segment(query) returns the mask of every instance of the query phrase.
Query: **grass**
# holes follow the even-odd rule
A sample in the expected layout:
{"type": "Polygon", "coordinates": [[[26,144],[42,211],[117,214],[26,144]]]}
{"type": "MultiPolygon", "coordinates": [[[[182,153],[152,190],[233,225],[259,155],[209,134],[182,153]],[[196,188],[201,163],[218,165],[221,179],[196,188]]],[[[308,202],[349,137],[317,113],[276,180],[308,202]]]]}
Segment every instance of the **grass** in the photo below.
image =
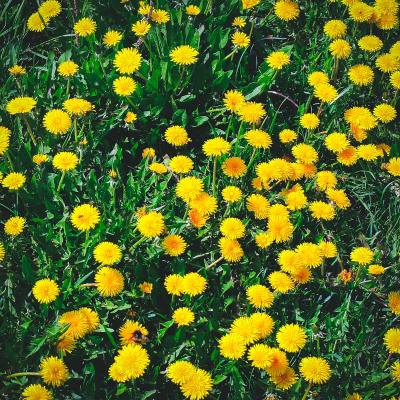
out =
{"type": "MultiPolygon", "coordinates": [[[[313,280],[286,294],[277,294],[273,307],[265,311],[275,319],[275,333],[264,342],[274,347],[276,329],[287,323],[299,323],[307,332],[307,345],[298,353],[289,354],[289,363],[297,372],[300,359],[311,355],[325,358],[332,367],[332,377],[326,384],[312,386],[312,399],[337,400],[356,392],[364,399],[385,399],[400,395],[397,384],[391,384],[390,367],[398,355],[389,358],[382,337],[389,328],[398,326],[397,318],[387,307],[387,294],[398,289],[400,205],[399,180],[380,167],[382,163],[399,156],[399,121],[381,124],[369,133],[365,143],[388,143],[390,154],[373,162],[360,161],[346,168],[322,145],[325,133],[350,131],[343,118],[344,110],[354,106],[372,107],[382,102],[391,102],[396,97],[387,75],[379,73],[374,64],[376,56],[359,50],[355,41],[371,31],[384,41],[383,54],[398,38],[398,28],[384,31],[368,23],[355,24],[341,2],[300,1],[301,16],[292,22],[283,22],[274,15],[272,1],[268,0],[244,12],[239,1],[212,2],[212,12],[206,15],[207,1],[196,2],[203,13],[190,19],[185,12],[186,1],[172,2],[158,0],[152,5],[170,12],[171,22],[153,26],[141,44],[129,29],[139,17],[136,2],[74,0],[62,2],[63,10],[41,33],[27,31],[26,21],[39,5],[35,2],[6,0],[0,15],[2,46],[0,50],[0,123],[12,130],[10,149],[0,159],[0,171],[5,175],[12,171],[25,173],[28,182],[16,193],[0,188],[0,225],[15,214],[27,218],[25,233],[13,238],[0,232],[7,254],[0,266],[0,352],[1,366],[0,391],[6,399],[17,399],[26,386],[41,380],[25,376],[6,379],[6,375],[21,371],[37,371],[42,357],[59,354],[54,347],[63,331],[56,321],[63,312],[89,306],[98,312],[101,324],[95,332],[78,341],[75,351],[62,357],[70,369],[70,379],[62,387],[53,389],[54,399],[182,399],[179,387],[166,378],[165,370],[174,360],[185,359],[211,373],[214,383],[210,399],[300,399],[308,384],[301,378],[286,392],[271,383],[266,372],[252,367],[245,356],[236,361],[221,357],[217,340],[226,333],[235,318],[255,311],[246,299],[246,288],[259,282],[268,286],[268,275],[279,268],[276,261],[280,250],[295,248],[300,242],[330,239],[336,243],[340,256],[326,261],[322,268],[313,269],[313,280]],[[306,209],[290,213],[295,229],[292,240],[261,250],[253,240],[256,232],[265,231],[266,221],[257,220],[247,211],[244,199],[228,207],[221,197],[221,189],[229,184],[237,184],[246,196],[257,191],[251,186],[257,164],[275,157],[290,157],[290,145],[282,145],[277,136],[284,127],[299,131],[298,141],[313,145],[319,154],[318,170],[332,170],[353,204],[348,210],[338,210],[334,221],[315,221],[306,209]],[[219,159],[215,186],[219,208],[203,228],[195,229],[188,222],[185,204],[175,196],[176,174],[157,175],[148,169],[150,160],[141,158],[143,148],[154,147],[159,162],[166,162],[178,153],[190,156],[195,165],[192,175],[202,178],[207,192],[212,193],[213,161],[205,157],[200,148],[205,140],[220,135],[233,144],[230,156],[238,156],[252,165],[245,176],[236,181],[223,175],[219,159]],[[324,22],[334,18],[342,19],[349,25],[347,38],[354,48],[348,60],[340,61],[338,77],[333,83],[340,95],[331,105],[323,105],[319,130],[308,132],[299,126],[299,117],[307,111],[316,113],[320,105],[307,81],[307,74],[319,69],[331,74],[334,62],[328,50],[330,40],[323,32],[324,22]],[[108,378],[108,370],[120,345],[117,331],[128,317],[136,319],[149,329],[149,341],[145,346],[152,362],[142,377],[122,384],[108,378]],[[60,108],[67,97],[67,80],[56,72],[60,62],[72,59],[81,67],[78,76],[71,78],[69,96],[83,97],[93,103],[96,111],[78,121],[78,140],[87,139],[87,145],[75,145],[73,128],[63,137],[52,136],[43,126],[43,116],[49,109],[60,108]],[[250,127],[222,108],[225,91],[238,88],[249,100],[263,103],[268,114],[258,127],[269,132],[274,142],[269,150],[254,152],[241,137],[250,127]],[[119,244],[124,256],[117,268],[124,272],[125,290],[116,297],[104,298],[94,289],[79,286],[93,281],[98,265],[91,255],[95,246],[106,239],[119,244]],[[143,206],[163,213],[169,233],[181,233],[189,246],[181,257],[170,257],[162,250],[162,237],[143,242],[131,253],[130,246],[142,238],[136,230],[136,211],[143,206]],[[144,59],[134,78],[139,86],[129,101],[113,93],[113,81],[118,75],[112,63],[116,50],[136,44],[144,59]],[[220,221],[227,216],[240,218],[246,225],[246,236],[241,242],[245,256],[235,265],[222,261],[207,270],[206,266],[221,257],[218,246],[220,221]],[[208,282],[206,293],[195,298],[170,296],[163,286],[166,275],[198,271],[208,282]],[[81,160],[77,168],[66,174],[60,192],[56,192],[61,176],[49,162],[35,167],[31,157],[39,152],[53,156],[60,151],[74,151],[81,160]],[[94,203],[101,211],[101,221],[88,236],[72,227],[69,217],[74,206],[86,202],[94,203]],[[28,118],[39,145],[32,145],[23,121],[4,110],[9,100],[23,93],[36,99],[38,104],[28,118]],[[376,262],[385,266],[385,274],[376,278],[351,262],[348,255],[357,245],[373,248],[376,262]],[[31,294],[36,280],[46,277],[54,279],[60,285],[60,296],[50,305],[40,305],[31,294]],[[169,52],[182,43],[200,49],[199,61],[183,70],[169,60],[169,52]],[[251,33],[250,45],[230,56],[233,18],[246,15],[245,33],[251,33]],[[345,71],[358,62],[374,67],[374,85],[359,88],[350,82],[345,71]],[[183,125],[192,141],[181,150],[166,143],[163,134],[170,125],[183,125]],[[96,35],[78,39],[73,33],[73,24],[84,15],[96,19],[96,35]],[[267,66],[264,58],[276,49],[290,53],[291,63],[278,73],[267,66]],[[171,318],[174,309],[188,305],[196,315],[195,324],[178,328],[171,318]],[[100,39],[109,28],[123,32],[123,41],[115,48],[105,48],[100,39]],[[20,88],[7,69],[17,63],[26,67],[28,72],[19,79],[20,88]],[[354,270],[353,279],[345,285],[337,276],[343,268],[354,270]],[[123,120],[128,109],[138,114],[138,121],[127,126],[123,120]],[[151,295],[143,294],[137,286],[146,280],[154,285],[151,295]],[[111,169],[118,173],[114,180],[108,176],[111,169]]],[[[313,178],[300,181],[310,201],[324,199],[324,195],[316,190],[313,178]]],[[[284,182],[262,193],[273,203],[284,203],[278,192],[288,187],[284,182]]]]}

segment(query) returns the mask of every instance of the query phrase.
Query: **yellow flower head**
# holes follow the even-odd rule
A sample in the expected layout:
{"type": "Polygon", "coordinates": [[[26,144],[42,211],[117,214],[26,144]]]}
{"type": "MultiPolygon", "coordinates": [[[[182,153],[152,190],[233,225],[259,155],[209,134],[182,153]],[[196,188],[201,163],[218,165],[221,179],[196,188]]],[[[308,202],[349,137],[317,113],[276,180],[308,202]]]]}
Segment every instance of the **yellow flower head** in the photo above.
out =
{"type": "Polygon", "coordinates": [[[246,350],[245,341],[242,336],[236,333],[228,333],[222,337],[219,341],[218,347],[219,347],[221,355],[226,358],[231,359],[237,359],[241,358],[244,354],[246,350]]]}
{"type": "Polygon", "coordinates": [[[96,22],[90,18],[84,17],[86,18],[82,18],[75,23],[74,28],[74,33],[78,36],[84,37],[88,36],[92,34],[96,31],[96,22]]]}
{"type": "Polygon", "coordinates": [[[31,14],[27,22],[27,27],[29,31],[38,32],[40,32],[44,30],[50,19],[50,18],[43,15],[39,14],[39,12],[34,12],[36,13],[31,14]]]}
{"type": "Polygon", "coordinates": [[[69,78],[69,77],[73,76],[78,72],[79,68],[78,64],[70,60],[68,60],[60,63],[57,69],[58,72],[61,76],[69,78]]]}
{"type": "Polygon", "coordinates": [[[23,75],[26,74],[26,69],[22,66],[16,64],[9,68],[8,69],[9,73],[15,76],[19,75],[23,75]]]}
{"type": "Polygon", "coordinates": [[[289,64],[290,62],[290,58],[288,54],[282,51],[275,51],[270,54],[266,59],[266,61],[269,67],[276,70],[281,70],[285,66],[289,64]]]}
{"type": "Polygon", "coordinates": [[[195,16],[199,15],[201,11],[199,7],[195,5],[188,5],[185,10],[186,10],[186,13],[190,16],[195,16]]]}
{"type": "Polygon", "coordinates": [[[195,373],[196,369],[193,364],[188,361],[180,360],[181,361],[176,361],[168,366],[167,371],[167,377],[174,383],[180,385],[189,380],[191,376],[195,373]]]}
{"type": "Polygon", "coordinates": [[[97,289],[102,296],[107,297],[112,297],[117,295],[123,291],[124,287],[124,278],[121,272],[114,268],[107,267],[103,267],[98,270],[95,276],[95,282],[97,285],[97,289]]]}
{"type": "Polygon", "coordinates": [[[30,97],[16,97],[8,102],[6,106],[6,111],[12,115],[28,113],[36,106],[36,100],[30,97]]]}
{"type": "Polygon", "coordinates": [[[223,99],[224,104],[227,109],[228,110],[235,113],[239,110],[240,106],[245,102],[245,99],[243,95],[240,91],[236,90],[228,90],[224,95],[224,101],[223,99]]]}
{"type": "Polygon", "coordinates": [[[250,124],[258,124],[261,120],[266,114],[264,107],[261,103],[253,102],[243,102],[238,109],[238,113],[241,120],[250,124]]]}
{"type": "Polygon", "coordinates": [[[57,387],[62,386],[68,378],[69,372],[66,366],[62,360],[53,356],[45,358],[41,361],[40,366],[40,375],[45,383],[57,387]]]}
{"type": "Polygon", "coordinates": [[[144,215],[139,218],[137,223],[137,227],[139,231],[144,237],[151,238],[156,237],[161,235],[165,228],[164,219],[163,215],[160,212],[152,211],[144,215]]]}
{"type": "Polygon", "coordinates": [[[28,386],[27,386],[22,393],[22,396],[24,400],[53,400],[53,396],[51,392],[43,386],[39,384],[32,384],[28,386]]]}
{"type": "Polygon", "coordinates": [[[246,140],[252,147],[266,149],[270,147],[272,143],[272,139],[268,133],[262,130],[258,129],[254,129],[247,131],[244,136],[246,140]]]}
{"type": "Polygon", "coordinates": [[[72,122],[70,116],[64,111],[60,109],[52,109],[46,113],[43,119],[43,124],[47,131],[55,135],[62,135],[66,133],[70,129],[72,122]]]}
{"type": "Polygon", "coordinates": [[[164,285],[168,293],[172,295],[181,295],[183,291],[183,277],[179,275],[175,274],[171,275],[169,275],[165,278],[164,285]]]}
{"type": "Polygon", "coordinates": [[[274,300],[274,297],[271,291],[265,286],[260,284],[249,286],[246,291],[247,298],[251,305],[257,308],[270,308],[274,300]]]}
{"type": "Polygon", "coordinates": [[[10,190],[17,190],[21,188],[24,184],[26,181],[26,179],[24,175],[20,173],[16,172],[11,172],[3,178],[1,182],[2,186],[10,190]]]}
{"type": "Polygon", "coordinates": [[[53,159],[53,164],[54,168],[59,170],[63,172],[71,170],[75,168],[78,163],[78,158],[74,153],[70,152],[60,152],[55,155],[53,159]]]}
{"type": "Polygon", "coordinates": [[[131,320],[127,320],[121,327],[119,330],[119,334],[120,340],[122,345],[127,345],[131,343],[137,343],[138,338],[147,337],[149,333],[147,329],[143,325],[136,321],[131,320]],[[139,336],[138,334],[139,331],[139,336]]]}
{"type": "Polygon", "coordinates": [[[84,99],[78,98],[71,98],[66,100],[63,104],[63,108],[69,113],[75,116],[82,116],[93,110],[94,110],[94,108],[93,104],[88,101],[84,99]]]}
{"type": "Polygon", "coordinates": [[[39,303],[47,304],[53,302],[57,297],[60,291],[57,283],[53,280],[46,278],[47,279],[42,279],[36,282],[32,290],[32,294],[39,303]]]}
{"type": "Polygon", "coordinates": [[[141,65],[142,57],[136,48],[124,48],[119,50],[115,56],[113,63],[118,73],[123,74],[131,74],[137,71],[141,65]]]}
{"type": "Polygon", "coordinates": [[[190,65],[196,63],[198,59],[199,51],[194,48],[188,45],[182,45],[173,49],[170,53],[170,59],[175,63],[179,65],[190,65]]]}
{"type": "Polygon", "coordinates": [[[244,254],[244,252],[239,242],[235,239],[230,239],[225,237],[221,237],[219,241],[219,246],[222,257],[227,261],[232,263],[240,261],[244,254]]]}
{"type": "Polygon", "coordinates": [[[167,129],[164,134],[165,140],[170,144],[177,147],[182,146],[190,142],[190,138],[188,136],[186,129],[181,126],[175,125],[168,128],[167,129]]]}
{"type": "Polygon", "coordinates": [[[247,47],[250,43],[250,38],[246,33],[238,31],[237,31],[233,33],[232,38],[232,43],[236,46],[242,48],[243,48],[247,47]]]}
{"type": "Polygon", "coordinates": [[[13,236],[17,236],[23,232],[25,225],[26,221],[24,217],[15,216],[17,217],[12,217],[7,220],[4,225],[4,230],[7,235],[13,236]]]}
{"type": "Polygon", "coordinates": [[[166,253],[167,254],[175,257],[180,255],[183,254],[187,246],[187,245],[184,239],[179,235],[167,235],[169,236],[165,237],[162,243],[164,249],[166,253]]]}
{"type": "Polygon", "coordinates": [[[138,21],[133,24],[131,29],[133,33],[140,37],[143,36],[145,36],[149,31],[151,27],[151,25],[145,20],[142,20],[138,21]]]}
{"type": "Polygon", "coordinates": [[[324,32],[330,39],[334,39],[343,37],[346,33],[347,29],[347,25],[342,21],[333,19],[325,23],[324,28],[324,32]]]}
{"type": "Polygon", "coordinates": [[[100,243],[95,247],[93,251],[93,255],[96,261],[103,265],[113,265],[117,263],[121,260],[122,256],[122,252],[119,246],[111,242],[106,241],[100,243]]]}
{"type": "Polygon", "coordinates": [[[119,366],[123,372],[124,378],[120,381],[125,381],[138,378],[143,375],[150,362],[150,360],[146,349],[145,349],[140,345],[133,343],[124,346],[119,350],[118,354],[115,358],[114,364],[119,366]]]}
{"type": "Polygon", "coordinates": [[[38,12],[45,18],[53,18],[60,14],[61,12],[61,5],[59,1],[55,0],[45,0],[39,7],[38,12]]]}
{"type": "Polygon", "coordinates": [[[113,81],[113,85],[114,91],[117,95],[122,96],[129,96],[136,90],[137,84],[131,77],[126,76],[122,76],[117,78],[113,81]]]}
{"type": "Polygon", "coordinates": [[[182,293],[187,294],[192,297],[195,296],[202,294],[205,290],[207,286],[207,281],[204,277],[199,274],[195,272],[185,274],[183,278],[181,283],[182,285],[182,293]]]}
{"type": "Polygon", "coordinates": [[[296,2],[289,0],[278,0],[275,4],[274,8],[275,14],[278,18],[284,21],[290,21],[298,18],[300,11],[298,4],[296,2]]]}
{"type": "Polygon", "coordinates": [[[194,165],[192,160],[189,157],[181,155],[179,155],[170,159],[169,165],[172,172],[179,174],[185,174],[189,172],[193,169],[194,165]]]}
{"type": "Polygon", "coordinates": [[[229,203],[232,203],[240,200],[242,196],[242,192],[239,187],[233,186],[226,186],[222,191],[222,196],[225,201],[229,203]]]}
{"type": "Polygon", "coordinates": [[[189,325],[194,322],[195,317],[194,314],[189,308],[185,307],[181,307],[181,308],[176,309],[173,314],[172,317],[175,323],[179,326],[185,326],[189,325]]]}
{"type": "Polygon", "coordinates": [[[352,261],[361,265],[367,265],[371,263],[373,259],[374,255],[373,251],[366,247],[357,247],[351,251],[350,256],[351,261],[352,261]]]}
{"type": "Polygon", "coordinates": [[[396,328],[391,328],[385,333],[384,338],[384,343],[389,353],[400,354],[400,329],[396,328]]]}
{"type": "Polygon", "coordinates": [[[177,183],[175,191],[177,197],[181,198],[184,202],[188,203],[196,199],[199,195],[199,194],[203,192],[204,185],[201,179],[191,176],[183,178],[177,183]]]}
{"type": "Polygon", "coordinates": [[[287,352],[297,352],[305,346],[307,337],[305,332],[303,328],[296,324],[286,324],[279,328],[276,336],[278,344],[280,348],[287,352]]]}
{"type": "Polygon", "coordinates": [[[117,45],[122,39],[122,34],[119,32],[114,30],[110,30],[104,34],[103,39],[103,44],[107,47],[112,47],[117,45]]]}
{"type": "Polygon", "coordinates": [[[77,229],[81,231],[86,231],[94,228],[98,223],[100,219],[100,213],[98,209],[94,206],[90,204],[83,204],[75,207],[72,212],[70,216],[71,222],[73,226],[77,229]]]}
{"type": "Polygon", "coordinates": [[[331,375],[331,371],[330,367],[328,363],[325,359],[318,357],[304,357],[300,362],[300,368],[299,366],[301,376],[309,383],[317,384],[321,384],[326,383],[330,379],[331,375]]]}
{"type": "Polygon", "coordinates": [[[203,399],[207,397],[212,388],[213,381],[210,373],[202,369],[196,368],[195,373],[191,374],[190,378],[186,380],[182,383],[180,387],[182,392],[185,397],[194,400],[199,400],[203,399]]]}

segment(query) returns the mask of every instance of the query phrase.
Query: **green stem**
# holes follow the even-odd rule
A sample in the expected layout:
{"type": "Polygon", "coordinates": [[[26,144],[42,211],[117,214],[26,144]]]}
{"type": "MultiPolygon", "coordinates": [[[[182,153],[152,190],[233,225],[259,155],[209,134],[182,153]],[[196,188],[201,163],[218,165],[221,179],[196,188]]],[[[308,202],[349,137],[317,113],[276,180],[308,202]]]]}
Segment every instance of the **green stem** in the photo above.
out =
{"type": "Polygon", "coordinates": [[[339,65],[339,60],[336,56],[334,59],[334,64],[332,73],[331,78],[332,81],[336,81],[335,80],[337,76],[339,65]]]}
{"type": "Polygon", "coordinates": [[[382,366],[382,370],[384,370],[386,367],[391,358],[391,354],[389,354],[386,360],[382,366]]]}
{"type": "Polygon", "coordinates": [[[224,58],[224,60],[228,60],[230,58],[234,56],[234,54],[239,50],[236,48],[224,58]]]}
{"type": "Polygon", "coordinates": [[[6,156],[9,162],[11,170],[14,171],[14,167],[11,157],[9,153],[9,151],[7,151],[6,154],[6,156]]]}
{"type": "Polygon", "coordinates": [[[133,108],[135,109],[136,107],[132,100],[129,96],[126,96],[126,99],[133,108]]]}
{"type": "Polygon", "coordinates": [[[177,91],[180,85],[183,78],[184,72],[185,71],[184,67],[180,67],[180,72],[177,84],[175,88],[174,89],[174,94],[177,91]]]}
{"type": "Polygon", "coordinates": [[[74,135],[75,143],[78,143],[78,135],[77,122],[77,118],[75,117],[73,121],[74,131],[74,135]]]}
{"type": "Polygon", "coordinates": [[[257,148],[254,148],[252,153],[251,156],[250,160],[248,164],[247,170],[248,170],[249,172],[252,165],[252,161],[253,163],[256,152],[257,148]]]}
{"type": "Polygon", "coordinates": [[[32,141],[35,146],[37,145],[37,143],[32,130],[28,120],[25,114],[23,114],[23,118],[27,126],[28,131],[30,135],[32,141]]]}
{"type": "Polygon", "coordinates": [[[130,247],[129,251],[132,252],[134,251],[136,247],[140,245],[140,244],[146,240],[146,238],[147,237],[143,236],[138,240],[130,247]]]}
{"type": "Polygon", "coordinates": [[[398,90],[397,88],[394,94],[393,100],[392,101],[392,105],[395,106],[397,102],[398,90]]]}
{"type": "Polygon", "coordinates": [[[17,372],[19,373],[14,373],[7,376],[6,378],[9,379],[16,377],[23,376],[40,376],[40,373],[38,372],[17,372]]]}
{"type": "Polygon", "coordinates": [[[212,193],[215,198],[215,191],[216,179],[217,163],[217,157],[214,158],[213,168],[213,172],[212,189],[212,193]]]}
{"type": "Polygon", "coordinates": [[[305,400],[309,392],[310,392],[311,386],[312,385],[311,382],[310,382],[307,387],[305,392],[301,400],[305,400]]]}
{"type": "Polygon", "coordinates": [[[58,185],[57,188],[57,192],[59,192],[62,184],[65,177],[66,171],[63,171],[58,185]]]}
{"type": "Polygon", "coordinates": [[[207,266],[206,269],[209,269],[224,259],[223,258],[222,256],[207,266]]]}
{"type": "Polygon", "coordinates": [[[70,88],[70,80],[68,77],[67,81],[66,96],[68,99],[70,88]]]}

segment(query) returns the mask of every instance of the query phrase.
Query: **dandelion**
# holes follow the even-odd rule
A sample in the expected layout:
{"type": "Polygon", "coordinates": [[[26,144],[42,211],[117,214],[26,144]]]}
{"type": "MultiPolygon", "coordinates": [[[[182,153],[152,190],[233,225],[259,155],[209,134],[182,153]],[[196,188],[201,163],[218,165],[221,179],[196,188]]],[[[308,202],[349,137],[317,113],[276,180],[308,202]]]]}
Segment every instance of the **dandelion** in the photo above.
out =
{"type": "Polygon", "coordinates": [[[179,326],[186,326],[191,324],[194,320],[194,314],[189,308],[185,307],[181,307],[181,308],[176,309],[173,314],[172,317],[175,323],[179,326]]]}
{"type": "Polygon", "coordinates": [[[81,231],[87,231],[94,228],[98,223],[100,219],[100,213],[98,209],[94,206],[90,204],[83,204],[75,207],[70,215],[70,219],[73,226],[77,229],[81,231]]]}
{"type": "Polygon", "coordinates": [[[331,375],[331,371],[330,367],[328,363],[325,359],[317,357],[304,357],[300,362],[300,373],[303,378],[308,382],[312,384],[319,384],[326,383],[330,379],[331,375]]]}
{"type": "Polygon", "coordinates": [[[23,399],[28,400],[53,400],[53,397],[51,392],[43,386],[39,384],[32,384],[28,386],[27,386],[22,393],[23,399]]]}
{"type": "Polygon", "coordinates": [[[282,51],[275,51],[277,52],[272,52],[266,59],[266,61],[269,67],[276,70],[281,70],[285,66],[289,64],[290,63],[290,59],[289,55],[282,51]]]}
{"type": "Polygon", "coordinates": [[[12,217],[7,220],[4,225],[4,231],[7,235],[12,236],[16,236],[20,235],[23,231],[25,227],[26,220],[22,217],[16,216],[17,217],[12,217]]]}
{"type": "Polygon", "coordinates": [[[93,251],[93,256],[97,262],[103,265],[113,265],[119,262],[122,256],[122,252],[119,246],[111,242],[105,241],[107,242],[102,242],[97,245],[96,246],[93,251]]]}
{"type": "Polygon", "coordinates": [[[274,297],[271,291],[265,286],[260,284],[249,286],[246,291],[247,298],[251,305],[257,308],[270,308],[274,300],[274,297]]]}
{"type": "Polygon", "coordinates": [[[96,31],[96,23],[93,19],[85,17],[86,18],[82,18],[75,23],[74,26],[74,32],[77,36],[86,37],[92,34],[96,31]]]}
{"type": "Polygon", "coordinates": [[[132,74],[138,70],[140,66],[142,61],[142,57],[136,48],[123,48],[117,52],[114,58],[113,64],[118,72],[121,74],[132,74]]]}
{"type": "Polygon", "coordinates": [[[277,341],[280,348],[288,352],[297,352],[305,346],[306,342],[306,334],[303,328],[296,324],[286,324],[279,329],[277,333],[277,341]]]}
{"type": "Polygon", "coordinates": [[[105,33],[102,40],[104,45],[107,47],[113,47],[117,45],[122,39],[122,35],[120,32],[113,30],[109,30],[109,31],[105,33]]]}
{"type": "Polygon", "coordinates": [[[124,280],[123,276],[121,272],[113,268],[107,267],[101,267],[95,276],[95,282],[97,286],[97,289],[102,296],[107,297],[113,297],[117,295],[123,291],[124,287],[124,280]]]}
{"type": "Polygon", "coordinates": [[[296,2],[289,0],[278,0],[275,4],[274,8],[275,14],[278,18],[284,21],[290,21],[298,18],[300,11],[298,4],[296,2]]]}
{"type": "Polygon", "coordinates": [[[62,360],[53,356],[45,358],[41,361],[40,366],[40,375],[45,383],[57,387],[61,386],[68,380],[69,372],[66,366],[62,360]]]}
{"type": "Polygon", "coordinates": [[[129,96],[136,90],[137,84],[131,77],[126,76],[122,76],[117,78],[113,81],[113,85],[114,91],[117,95],[125,97],[129,96]]]}
{"type": "Polygon", "coordinates": [[[181,126],[175,125],[168,128],[167,129],[164,134],[165,140],[170,144],[176,147],[182,146],[190,142],[190,138],[188,136],[186,129],[181,126]]]}
{"type": "Polygon", "coordinates": [[[183,238],[179,235],[170,235],[166,237],[165,237],[163,241],[163,247],[166,253],[167,254],[174,257],[178,256],[184,253],[185,249],[186,249],[187,245],[183,238]]]}
{"type": "Polygon", "coordinates": [[[32,293],[36,300],[40,303],[48,304],[54,301],[57,297],[60,291],[57,283],[53,280],[46,278],[36,282],[32,290],[32,293]]]}
{"type": "Polygon", "coordinates": [[[186,45],[182,45],[177,47],[170,52],[170,59],[176,64],[180,65],[184,65],[184,66],[193,64],[197,62],[199,53],[196,49],[190,46],[186,45]]]}
{"type": "Polygon", "coordinates": [[[3,187],[8,189],[11,190],[18,190],[23,186],[26,181],[26,180],[25,176],[21,173],[13,172],[11,172],[2,179],[1,183],[3,187]]]}

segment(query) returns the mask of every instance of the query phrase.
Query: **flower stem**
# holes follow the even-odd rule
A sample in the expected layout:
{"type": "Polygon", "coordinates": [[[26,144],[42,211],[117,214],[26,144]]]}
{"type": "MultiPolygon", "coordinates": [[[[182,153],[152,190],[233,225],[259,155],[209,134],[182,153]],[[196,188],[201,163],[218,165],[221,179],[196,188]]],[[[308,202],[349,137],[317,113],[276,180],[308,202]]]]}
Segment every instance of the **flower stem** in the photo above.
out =
{"type": "Polygon", "coordinates": [[[138,240],[130,247],[129,251],[132,252],[133,252],[135,248],[141,244],[141,243],[147,239],[145,238],[147,237],[143,236],[138,240]]]}
{"type": "Polygon", "coordinates": [[[74,135],[75,143],[78,143],[78,135],[77,122],[77,118],[75,117],[73,121],[74,131],[74,135]]]}
{"type": "Polygon", "coordinates": [[[247,167],[247,169],[249,172],[252,165],[252,161],[253,163],[256,152],[257,148],[254,148],[250,158],[250,160],[247,167]]]}
{"type": "Polygon", "coordinates": [[[23,113],[23,118],[27,126],[28,131],[30,135],[32,141],[34,145],[37,145],[37,143],[32,130],[28,120],[26,116],[23,113]]]}
{"type": "Polygon", "coordinates": [[[382,366],[382,370],[384,370],[391,358],[391,354],[389,354],[386,360],[382,366]]]}
{"type": "Polygon", "coordinates": [[[307,387],[305,392],[301,400],[305,400],[309,392],[310,392],[311,386],[312,385],[311,382],[310,382],[307,387]]]}
{"type": "Polygon", "coordinates": [[[62,184],[65,177],[66,172],[64,171],[63,171],[58,185],[57,188],[57,192],[59,192],[62,184]]]}
{"type": "Polygon", "coordinates": [[[70,88],[70,80],[68,77],[67,81],[66,96],[68,99],[70,88]]]}
{"type": "Polygon", "coordinates": [[[14,167],[9,151],[7,151],[6,154],[6,156],[9,162],[11,170],[14,171],[14,167]]]}
{"type": "Polygon", "coordinates": [[[217,157],[214,158],[213,169],[212,192],[212,193],[215,198],[215,193],[216,179],[217,163],[217,157]]]}
{"type": "Polygon", "coordinates": [[[82,284],[78,287],[96,287],[97,285],[97,283],[85,283],[83,284],[82,284]]]}
{"type": "Polygon", "coordinates": [[[223,260],[223,257],[221,257],[219,258],[210,264],[206,267],[207,271],[209,269],[218,263],[223,260]]]}
{"type": "Polygon", "coordinates": [[[6,378],[9,379],[16,377],[23,376],[40,376],[40,373],[38,372],[17,372],[19,373],[14,373],[7,376],[6,378]]]}

